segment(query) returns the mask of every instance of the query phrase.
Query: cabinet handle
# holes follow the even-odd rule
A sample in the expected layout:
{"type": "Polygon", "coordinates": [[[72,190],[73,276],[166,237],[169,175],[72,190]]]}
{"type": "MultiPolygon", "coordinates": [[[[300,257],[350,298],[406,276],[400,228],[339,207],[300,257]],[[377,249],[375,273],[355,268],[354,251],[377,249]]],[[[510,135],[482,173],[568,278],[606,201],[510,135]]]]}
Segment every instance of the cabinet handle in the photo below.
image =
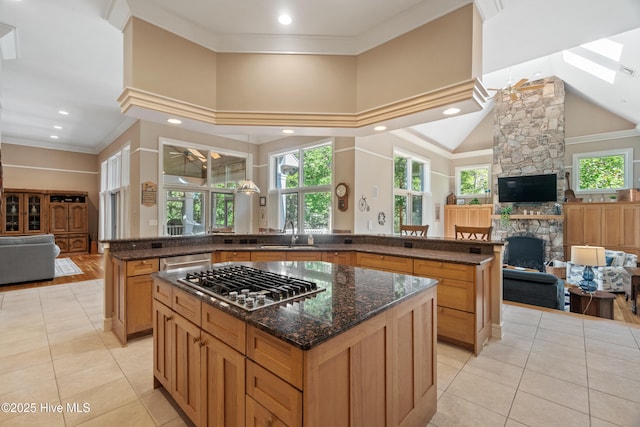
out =
{"type": "Polygon", "coordinates": [[[205,340],[201,340],[200,343],[200,347],[203,347],[208,344],[207,343],[205,340]]]}
{"type": "Polygon", "coordinates": [[[166,316],[166,321],[168,321],[173,320],[173,316],[168,316],[167,318],[166,316]]]}
{"type": "Polygon", "coordinates": [[[265,427],[272,427],[273,425],[273,421],[271,419],[267,419],[266,421],[265,419],[265,427]]]}
{"type": "Polygon", "coordinates": [[[199,337],[195,337],[194,336],[193,341],[194,344],[198,342],[198,340],[199,342],[201,338],[199,337]]]}

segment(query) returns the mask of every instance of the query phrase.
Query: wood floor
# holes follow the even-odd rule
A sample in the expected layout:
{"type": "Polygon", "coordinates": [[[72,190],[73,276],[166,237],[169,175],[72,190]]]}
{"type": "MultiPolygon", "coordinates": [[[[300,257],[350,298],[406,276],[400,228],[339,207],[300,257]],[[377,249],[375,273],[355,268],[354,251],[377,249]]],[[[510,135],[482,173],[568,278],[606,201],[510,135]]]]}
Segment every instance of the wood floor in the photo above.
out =
{"type": "MultiPolygon", "coordinates": [[[[0,286],[0,292],[14,290],[77,282],[102,278],[104,277],[103,256],[100,254],[85,254],[69,256],[74,262],[83,272],[83,274],[59,277],[51,281],[35,282],[26,283],[15,285],[6,285],[0,286]]],[[[614,320],[636,325],[640,325],[640,315],[634,315],[631,311],[631,305],[630,301],[626,301],[624,294],[617,294],[617,298],[614,302],[614,320]]]]}

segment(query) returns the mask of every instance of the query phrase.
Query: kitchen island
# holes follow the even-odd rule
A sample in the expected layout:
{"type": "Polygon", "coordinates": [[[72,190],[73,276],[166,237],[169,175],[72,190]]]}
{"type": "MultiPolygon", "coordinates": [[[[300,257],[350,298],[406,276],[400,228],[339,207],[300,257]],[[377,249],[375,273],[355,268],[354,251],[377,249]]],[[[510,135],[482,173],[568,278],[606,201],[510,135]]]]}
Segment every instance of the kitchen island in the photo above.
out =
{"type": "MultiPolygon", "coordinates": [[[[313,282],[320,292],[306,298],[247,311],[179,282],[191,268],[154,273],[154,375],[156,386],[164,386],[196,425],[377,426],[425,426],[436,411],[436,281],[432,279],[316,261],[293,262],[239,263],[253,268],[313,282]]],[[[231,264],[223,263],[208,266],[215,269],[231,264]]]]}

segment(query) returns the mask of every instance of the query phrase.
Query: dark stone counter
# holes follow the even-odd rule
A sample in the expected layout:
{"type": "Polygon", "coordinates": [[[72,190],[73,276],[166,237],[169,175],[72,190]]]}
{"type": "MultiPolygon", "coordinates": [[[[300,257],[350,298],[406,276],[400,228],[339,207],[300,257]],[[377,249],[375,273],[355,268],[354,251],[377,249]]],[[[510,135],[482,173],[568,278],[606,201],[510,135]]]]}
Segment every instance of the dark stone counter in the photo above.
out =
{"type": "Polygon", "coordinates": [[[303,251],[353,251],[385,255],[401,256],[410,258],[430,260],[472,265],[479,265],[493,260],[493,251],[486,253],[470,253],[448,246],[441,249],[419,248],[406,248],[402,246],[397,246],[382,244],[361,243],[355,244],[333,243],[318,244],[311,247],[282,248],[278,247],[264,247],[260,244],[228,244],[212,243],[206,244],[177,246],[157,248],[136,248],[110,252],[111,256],[117,259],[127,261],[154,258],[162,258],[174,256],[204,253],[212,253],[218,251],[303,251]]]}
{"type": "MultiPolygon", "coordinates": [[[[235,263],[315,282],[323,291],[307,299],[270,306],[248,312],[206,295],[176,280],[185,276],[187,269],[171,270],[152,274],[157,279],[162,279],[187,292],[198,297],[203,301],[301,349],[307,350],[369,319],[406,299],[411,298],[437,285],[437,281],[432,279],[346,266],[316,261],[294,262],[287,262],[251,263],[235,263]]],[[[213,267],[222,266],[230,263],[213,264],[213,267]]]]}

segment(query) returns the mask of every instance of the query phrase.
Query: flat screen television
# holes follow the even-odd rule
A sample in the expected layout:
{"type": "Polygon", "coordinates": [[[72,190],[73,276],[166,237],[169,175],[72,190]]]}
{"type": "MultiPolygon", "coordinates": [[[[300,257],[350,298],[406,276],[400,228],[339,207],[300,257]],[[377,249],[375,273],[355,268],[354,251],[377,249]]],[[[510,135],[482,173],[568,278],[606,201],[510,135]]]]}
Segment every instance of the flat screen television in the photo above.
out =
{"type": "Polygon", "coordinates": [[[498,190],[499,202],[531,203],[548,202],[556,202],[558,197],[557,192],[557,174],[545,174],[543,175],[515,176],[498,178],[498,190]]]}

